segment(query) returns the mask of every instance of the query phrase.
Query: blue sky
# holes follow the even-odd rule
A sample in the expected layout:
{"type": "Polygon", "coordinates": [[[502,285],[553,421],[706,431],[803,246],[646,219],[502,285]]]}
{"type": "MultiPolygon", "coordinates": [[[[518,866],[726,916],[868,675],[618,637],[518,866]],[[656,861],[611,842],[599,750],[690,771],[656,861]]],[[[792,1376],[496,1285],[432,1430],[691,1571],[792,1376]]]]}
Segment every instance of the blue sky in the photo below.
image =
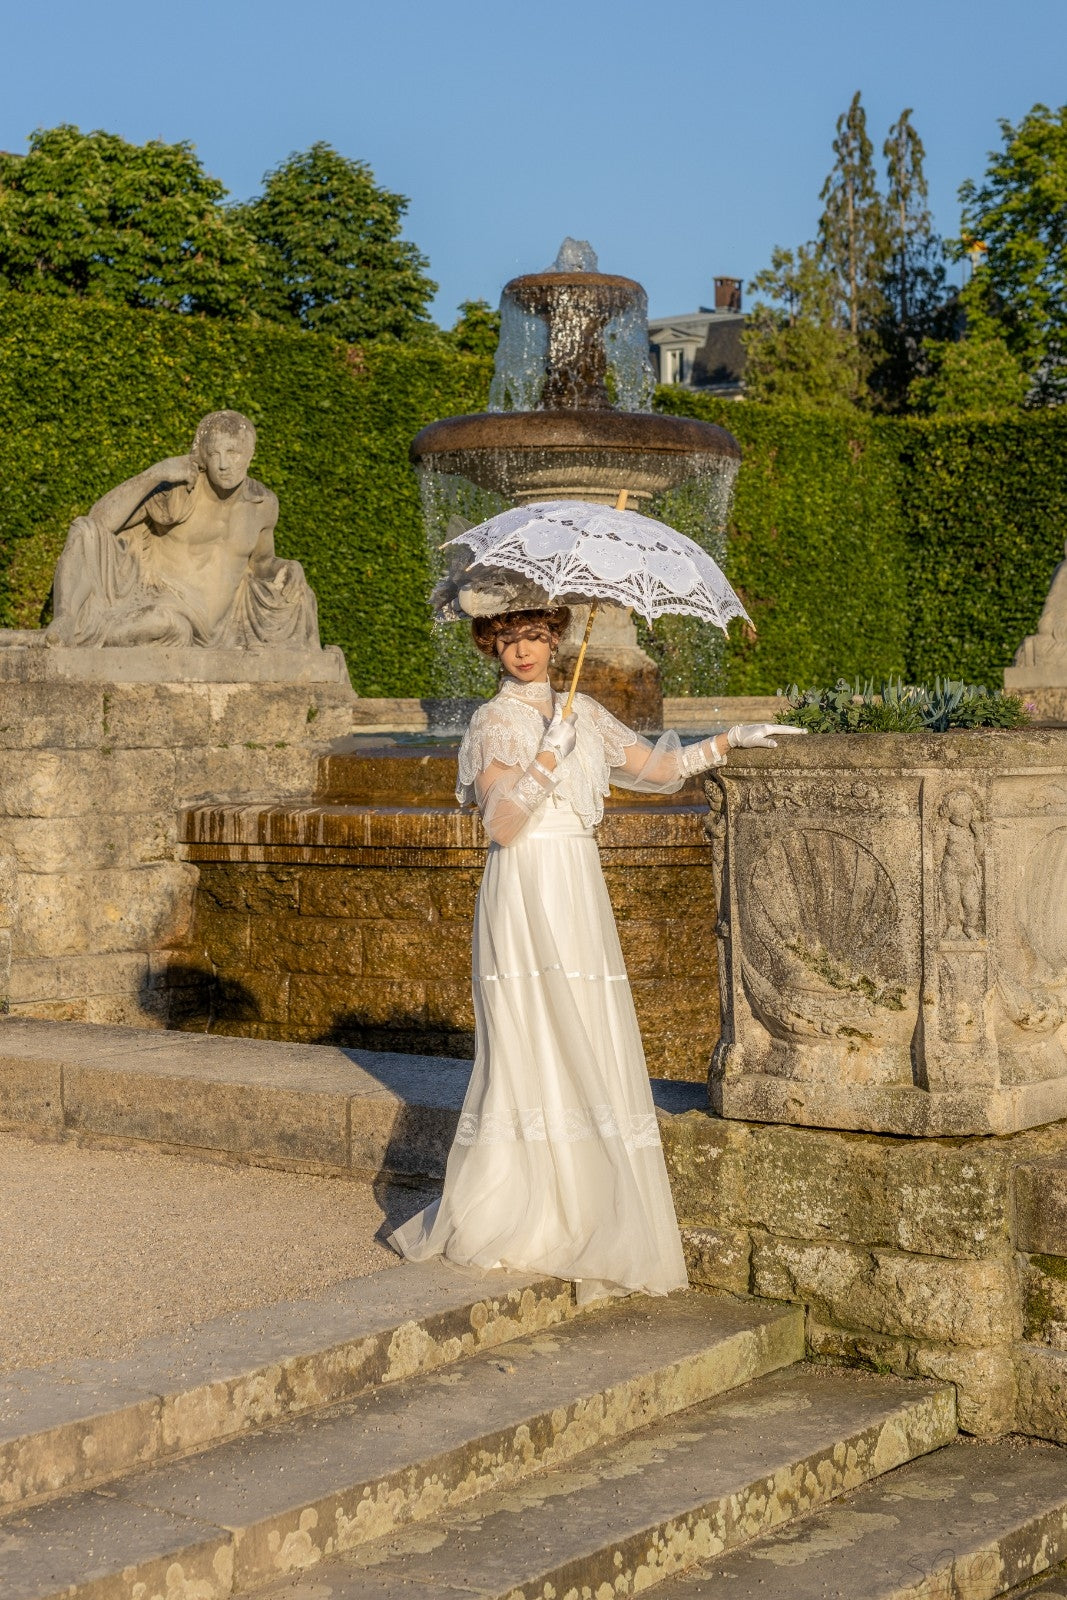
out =
{"type": "Polygon", "coordinates": [[[149,6],[138,0],[6,0],[0,12],[0,149],[21,150],[31,129],[64,121],[114,131],[133,141],[188,139],[236,199],[256,192],[264,170],[319,138],[371,164],[380,182],[411,197],[405,232],[426,252],[441,289],[434,312],[448,326],[462,298],[496,299],[508,276],[549,265],[564,234],[590,238],[605,269],[638,277],[648,289],[652,314],[674,314],[708,303],[714,274],[748,277],[765,265],[775,243],[796,244],[813,235],[836,117],[861,88],[876,149],[902,108],[910,105],[925,145],[934,219],[946,234],[957,228],[959,182],[982,173],[1002,116],[1015,121],[1036,102],[1067,102],[1067,3],[1063,0],[903,0],[873,6],[866,0],[757,0],[746,7],[717,0],[545,0],[521,5],[510,0],[315,0],[188,0],[179,7],[149,6]]]}

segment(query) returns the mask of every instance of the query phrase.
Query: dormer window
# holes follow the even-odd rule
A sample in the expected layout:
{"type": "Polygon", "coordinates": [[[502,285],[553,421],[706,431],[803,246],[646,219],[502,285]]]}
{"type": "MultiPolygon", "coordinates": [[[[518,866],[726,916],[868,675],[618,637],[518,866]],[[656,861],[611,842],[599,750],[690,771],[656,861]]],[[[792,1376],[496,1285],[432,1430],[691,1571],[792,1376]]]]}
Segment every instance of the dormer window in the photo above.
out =
{"type": "Polygon", "coordinates": [[[685,371],[686,365],[684,351],[680,348],[674,348],[663,351],[664,371],[662,381],[668,384],[683,384],[685,380],[685,371]]]}

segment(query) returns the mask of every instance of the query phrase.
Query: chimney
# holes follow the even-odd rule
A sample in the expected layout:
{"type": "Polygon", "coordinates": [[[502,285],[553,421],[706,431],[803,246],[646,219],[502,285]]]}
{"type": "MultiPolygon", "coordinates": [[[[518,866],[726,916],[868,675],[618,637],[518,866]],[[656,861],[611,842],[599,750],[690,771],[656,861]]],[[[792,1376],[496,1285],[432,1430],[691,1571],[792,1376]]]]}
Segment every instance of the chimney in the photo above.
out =
{"type": "Polygon", "coordinates": [[[714,282],[714,302],[716,311],[740,313],[742,309],[742,279],[727,277],[715,277],[714,282]]]}

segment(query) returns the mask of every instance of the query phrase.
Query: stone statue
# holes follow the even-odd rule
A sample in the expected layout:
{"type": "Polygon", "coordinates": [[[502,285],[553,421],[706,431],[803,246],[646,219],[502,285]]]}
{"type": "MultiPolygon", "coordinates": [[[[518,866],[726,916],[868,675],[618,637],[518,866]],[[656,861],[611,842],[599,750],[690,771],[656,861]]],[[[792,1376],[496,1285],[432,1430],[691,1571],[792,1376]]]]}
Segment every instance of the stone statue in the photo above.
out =
{"type": "Polygon", "coordinates": [[[1067,558],[1057,566],[1040,616],[1036,634],[1027,637],[1017,651],[1013,664],[1016,669],[1039,668],[1045,664],[1058,666],[1061,670],[1067,667],[1067,558]]]}
{"type": "Polygon", "coordinates": [[[316,600],[298,562],[276,557],[273,538],[279,510],[276,495],[247,474],[257,439],[252,421],[237,412],[221,410],[201,419],[188,455],[164,460],[108,492],[72,524],[54,578],[54,619],[45,635],[48,645],[74,647],[165,645],[320,651],[316,600]]]}

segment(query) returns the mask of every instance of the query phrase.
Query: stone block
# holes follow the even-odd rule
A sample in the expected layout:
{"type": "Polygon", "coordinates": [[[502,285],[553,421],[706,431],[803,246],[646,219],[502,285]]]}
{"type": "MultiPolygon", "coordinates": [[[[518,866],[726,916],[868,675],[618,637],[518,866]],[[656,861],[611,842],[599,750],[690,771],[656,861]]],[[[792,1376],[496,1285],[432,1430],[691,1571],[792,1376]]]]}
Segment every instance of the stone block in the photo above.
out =
{"type": "Polygon", "coordinates": [[[253,968],[254,964],[250,959],[250,916],[239,912],[227,912],[198,920],[195,932],[197,942],[212,965],[228,975],[237,975],[253,968]]]}
{"type": "Polygon", "coordinates": [[[746,1146],[745,1221],[772,1234],[890,1247],[914,1254],[965,1258],[1003,1255],[1008,1247],[1010,1220],[1010,1164],[999,1149],[987,1149],[978,1141],[956,1146],[786,1127],[756,1126],[746,1146]]]}
{"type": "MultiPolygon", "coordinates": [[[[211,863],[200,868],[198,897],[210,912],[247,912],[259,917],[299,911],[302,886],[306,881],[305,874],[313,870],[291,866],[277,865],[211,863]]],[[[311,914],[320,914],[315,907],[310,907],[311,914]]]]}
{"type": "Polygon", "coordinates": [[[632,982],[650,979],[658,979],[667,976],[668,954],[668,944],[663,926],[655,923],[633,919],[619,924],[619,936],[626,970],[632,982]]]}
{"type": "Polygon", "coordinates": [[[96,747],[109,742],[105,725],[103,688],[97,685],[42,683],[22,683],[16,688],[8,682],[0,682],[0,750],[71,750],[96,747]]]}
{"type": "Polygon", "coordinates": [[[295,744],[281,747],[250,735],[228,748],[179,749],[174,752],[174,776],[170,804],[188,805],[202,798],[240,797],[257,794],[284,797],[305,794],[314,786],[316,760],[309,747],[295,744]]]}
{"type": "Polygon", "coordinates": [[[113,950],[148,950],[184,937],[191,920],[197,876],[195,867],[183,862],[164,862],[89,874],[79,881],[77,875],[65,875],[59,881],[69,886],[68,891],[86,906],[87,950],[98,952],[113,950]]]}
{"type": "Polygon", "coordinates": [[[99,814],[75,818],[0,818],[0,849],[7,849],[20,871],[34,873],[83,872],[174,857],[173,844],[176,833],[172,819],[138,814],[111,817],[99,814]],[[171,835],[168,841],[168,821],[171,835]]]}
{"type": "Polygon", "coordinates": [[[102,741],[126,749],[209,747],[215,743],[211,701],[211,686],[192,683],[125,683],[108,685],[102,689],[102,741]]]}
{"type": "Polygon", "coordinates": [[[1018,1339],[1021,1331],[1020,1291],[1014,1264],[1004,1261],[954,1261],[878,1250],[868,1251],[833,1241],[819,1243],[753,1235],[752,1292],[774,1299],[803,1302],[820,1322],[882,1334],[901,1335],[975,1349],[1018,1339]]]}
{"type": "Polygon", "coordinates": [[[694,1287],[726,1291],[738,1295],[748,1295],[750,1279],[751,1238],[745,1231],[738,1229],[683,1227],[682,1237],[689,1280],[694,1287]]]}
{"type": "Polygon", "coordinates": [[[146,984],[150,958],[138,952],[114,952],[109,954],[71,956],[17,961],[12,968],[10,995],[12,1002],[28,1003],[39,1000],[65,999],[122,993],[136,995],[146,984]]]}
{"type": "Polygon", "coordinates": [[[289,973],[324,974],[342,977],[360,974],[363,966],[361,924],[343,920],[303,916],[253,920],[249,963],[254,970],[267,968],[289,973]]]}
{"type": "Polygon", "coordinates": [[[1021,1432],[1067,1444],[1067,1352],[1035,1344],[1020,1344],[1016,1350],[1016,1372],[1018,1395],[1016,1426],[1021,1432]]]}
{"type": "Polygon", "coordinates": [[[1038,1254],[1024,1257],[1022,1266],[1023,1304],[1023,1336],[1026,1340],[1067,1351],[1067,1260],[1063,1256],[1038,1254]]]}
{"type": "Polygon", "coordinates": [[[288,973],[272,972],[259,973],[247,969],[218,975],[216,979],[217,1005],[230,1021],[268,1024],[284,1024],[289,1015],[291,987],[294,981],[288,973]]]}
{"type": "Polygon", "coordinates": [[[110,814],[151,813],[175,809],[175,756],[171,751],[155,750],[130,751],[104,745],[93,749],[35,751],[31,761],[25,751],[0,751],[0,816],[17,817],[61,818],[86,816],[96,812],[110,814]]]}
{"type": "Polygon", "coordinates": [[[1021,1163],[1015,1170],[1015,1238],[1019,1249],[1026,1252],[1067,1257],[1067,1159],[1057,1159],[1021,1163]]]}
{"type": "Polygon", "coordinates": [[[807,1344],[811,1356],[835,1363],[852,1364],[909,1378],[933,1378],[956,1385],[958,1422],[961,1430],[980,1436],[992,1436],[1014,1431],[1017,1426],[1015,1347],[963,1348],[953,1345],[828,1326],[810,1315],[807,1322],[807,1344]]]}
{"type": "Polygon", "coordinates": [[[171,1071],[148,1074],[133,1068],[126,1070],[118,1059],[110,1066],[66,1067],[64,1077],[66,1126],[77,1133],[145,1141],[157,1144],[225,1153],[240,1159],[274,1161],[312,1171],[348,1169],[348,1095],[341,1089],[319,1091],[226,1077],[183,1071],[178,1057],[171,1071]]]}
{"type": "Polygon", "coordinates": [[[441,1027],[466,1033],[473,1033],[475,1022],[471,983],[469,979],[450,982],[429,982],[426,987],[426,1013],[428,1025],[432,1027],[441,1027]]]}
{"type": "Polygon", "coordinates": [[[438,921],[430,923],[409,921],[374,922],[363,925],[364,973],[387,979],[403,979],[414,971],[426,979],[462,977],[469,974],[471,957],[469,931],[461,924],[438,921]]]}
{"type": "Polygon", "coordinates": [[[394,981],[365,977],[344,979],[298,974],[290,979],[289,1018],[295,1026],[316,1029],[321,1037],[328,1037],[335,1028],[344,1025],[378,1024],[396,1028],[425,1026],[426,992],[422,983],[411,980],[394,981]]]}
{"type": "Polygon", "coordinates": [[[448,921],[456,921],[471,925],[474,919],[476,899],[481,877],[480,869],[463,868],[459,869],[440,869],[434,873],[430,884],[434,904],[441,918],[448,921]]]}
{"type": "Polygon", "coordinates": [[[680,1223],[704,1227],[743,1226],[746,1217],[743,1154],[749,1135],[746,1125],[710,1117],[706,1113],[696,1110],[661,1120],[661,1136],[676,1209],[680,1223]]]}

